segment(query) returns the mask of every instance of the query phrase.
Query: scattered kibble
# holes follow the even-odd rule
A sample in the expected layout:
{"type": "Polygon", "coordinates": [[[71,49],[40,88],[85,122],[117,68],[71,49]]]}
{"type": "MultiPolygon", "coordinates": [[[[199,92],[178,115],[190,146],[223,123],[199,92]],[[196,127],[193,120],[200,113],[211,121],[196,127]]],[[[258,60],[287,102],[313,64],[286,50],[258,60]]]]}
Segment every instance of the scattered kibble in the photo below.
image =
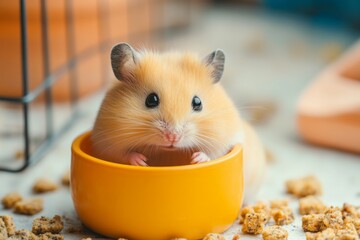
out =
{"type": "Polygon", "coordinates": [[[43,216],[39,218],[34,219],[33,221],[32,232],[37,235],[47,233],[57,234],[61,232],[64,226],[60,216],[58,215],[56,215],[52,218],[47,218],[43,216]]]}
{"type": "Polygon", "coordinates": [[[2,200],[2,205],[7,209],[13,208],[17,202],[21,201],[23,199],[21,195],[20,194],[16,192],[12,192],[4,196],[2,200]]]}
{"type": "Polygon", "coordinates": [[[37,236],[30,231],[28,230],[22,229],[24,230],[20,230],[16,231],[14,235],[8,238],[8,240],[39,240],[37,236]]]}
{"type": "Polygon", "coordinates": [[[285,182],[286,186],[287,192],[299,198],[305,197],[311,195],[321,195],[322,193],[322,189],[320,181],[314,176],[310,175],[302,178],[289,180],[285,182]]]}
{"type": "Polygon", "coordinates": [[[270,208],[272,209],[279,208],[288,207],[289,201],[288,199],[276,199],[278,200],[274,200],[270,201],[270,208]]]}
{"type": "Polygon", "coordinates": [[[341,208],[333,207],[329,207],[324,213],[324,218],[323,223],[325,227],[326,228],[341,229],[344,224],[342,217],[342,213],[340,209],[341,208]]]}
{"type": "Polygon", "coordinates": [[[43,193],[53,191],[57,189],[58,187],[58,185],[51,180],[43,178],[39,179],[38,179],[33,186],[33,188],[32,188],[34,193],[43,193]]]}
{"type": "Polygon", "coordinates": [[[70,171],[68,171],[62,176],[61,181],[61,183],[65,186],[69,186],[70,184],[70,171]]]}
{"type": "Polygon", "coordinates": [[[315,233],[307,232],[306,235],[306,240],[318,240],[322,239],[327,240],[335,239],[335,231],[333,229],[329,228],[319,232],[315,233]]]}
{"type": "Polygon", "coordinates": [[[234,234],[236,235],[233,235],[232,240],[240,240],[241,238],[242,237],[238,234],[234,234]]]}
{"type": "Polygon", "coordinates": [[[242,227],[242,231],[243,233],[256,234],[261,234],[263,231],[266,223],[268,219],[266,214],[264,213],[258,213],[254,212],[256,213],[247,213],[245,216],[242,227]]]}
{"type": "Polygon", "coordinates": [[[41,240],[64,240],[64,236],[59,234],[55,234],[48,232],[43,234],[38,235],[38,238],[36,239],[41,240]]]}
{"type": "Polygon", "coordinates": [[[262,233],[262,236],[264,240],[284,240],[288,239],[288,234],[287,230],[279,226],[275,226],[277,225],[273,226],[266,227],[262,233]]]}
{"type": "Polygon", "coordinates": [[[242,208],[240,214],[241,218],[240,219],[240,223],[244,223],[243,222],[245,218],[246,214],[251,213],[263,213],[264,216],[266,220],[266,223],[270,220],[271,216],[271,212],[269,206],[263,202],[258,202],[257,204],[249,206],[242,208]]]}
{"type": "Polygon", "coordinates": [[[42,211],[43,209],[43,199],[39,198],[31,198],[27,199],[17,202],[14,207],[14,212],[17,213],[27,215],[33,215],[42,211]]]}
{"type": "Polygon", "coordinates": [[[304,215],[302,218],[302,227],[304,231],[314,232],[318,232],[325,229],[324,223],[323,223],[325,216],[324,214],[312,214],[308,215],[304,215]]]}
{"type": "Polygon", "coordinates": [[[300,199],[299,202],[299,211],[301,215],[316,214],[322,213],[325,211],[326,207],[326,206],[318,197],[310,195],[310,196],[305,197],[300,199]]]}
{"type": "MultiPolygon", "coordinates": [[[[0,216],[0,220],[2,220],[4,224],[3,225],[5,226],[7,237],[13,236],[15,233],[16,229],[14,224],[13,219],[11,216],[0,216]]],[[[1,229],[0,232],[3,232],[1,229]]],[[[0,235],[1,237],[1,233],[0,235]]]]}
{"type": "Polygon", "coordinates": [[[277,208],[272,210],[271,213],[272,216],[277,226],[278,225],[287,225],[293,222],[294,220],[294,216],[293,212],[291,208],[286,206],[286,207],[277,208]]]}
{"type": "Polygon", "coordinates": [[[214,233],[210,233],[206,235],[203,239],[204,240],[225,240],[225,238],[220,234],[214,233]]]}

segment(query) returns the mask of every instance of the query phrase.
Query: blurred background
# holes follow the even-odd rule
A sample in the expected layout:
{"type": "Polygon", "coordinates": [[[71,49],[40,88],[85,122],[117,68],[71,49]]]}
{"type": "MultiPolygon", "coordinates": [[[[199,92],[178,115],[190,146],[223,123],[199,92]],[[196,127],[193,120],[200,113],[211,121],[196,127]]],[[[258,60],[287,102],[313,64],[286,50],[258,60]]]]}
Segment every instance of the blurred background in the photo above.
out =
{"type": "MultiPolygon", "coordinates": [[[[29,163],[31,159],[40,159],[49,145],[73,122],[75,115],[85,109],[78,106],[79,102],[85,102],[97,94],[101,96],[113,77],[110,67],[109,52],[114,43],[127,42],[137,48],[148,48],[160,51],[175,49],[195,51],[204,56],[214,49],[222,48],[227,54],[226,68],[223,84],[236,102],[245,118],[254,122],[271,114],[277,109],[276,117],[281,119],[266,129],[273,131],[277,127],[284,128],[284,121],[288,126],[285,131],[296,139],[296,103],[300,94],[319,72],[340,56],[342,52],[355,42],[359,34],[360,24],[360,2],[356,0],[340,1],[311,0],[305,1],[265,0],[202,1],[156,0],[92,0],[84,1],[76,0],[48,1],[44,0],[8,1],[2,0],[0,4],[0,71],[1,75],[0,88],[0,146],[7,151],[2,151],[0,163],[2,167],[8,164],[18,164],[13,169],[18,169],[29,163]],[[28,161],[13,161],[14,157],[28,161]]],[[[98,105],[93,105],[92,112],[96,113],[98,105]]]]}
{"type": "MultiPolygon", "coordinates": [[[[114,77],[110,67],[109,54],[112,46],[119,42],[127,42],[136,48],[147,48],[159,51],[174,50],[194,51],[203,56],[218,48],[223,49],[226,55],[225,71],[222,83],[235,102],[242,116],[254,125],[267,150],[270,166],[265,185],[260,192],[259,199],[280,198],[284,193],[282,183],[287,179],[315,173],[324,184],[324,201],[330,204],[341,205],[345,199],[351,203],[360,203],[360,156],[360,45],[356,45],[360,31],[360,1],[356,0],[242,0],[201,0],[196,1],[182,0],[59,0],[55,1],[37,0],[0,1],[0,170],[12,171],[28,170],[17,174],[1,174],[1,196],[14,188],[26,193],[33,180],[40,176],[59,177],[70,167],[70,146],[73,139],[82,132],[91,129],[102,98],[114,77]],[[325,82],[335,79],[330,85],[325,82]]],[[[78,224],[68,192],[61,191],[45,196],[53,200],[48,202],[44,215],[63,213],[78,224]]],[[[24,218],[23,228],[30,224],[24,218]]]]}
{"type": "MultiPolygon", "coordinates": [[[[221,48],[226,52],[227,58],[223,84],[237,104],[243,116],[254,123],[261,122],[270,115],[274,118],[271,127],[265,124],[264,132],[280,128],[293,138],[297,138],[296,127],[296,104],[301,93],[317,74],[341,55],[343,51],[356,41],[360,27],[360,2],[355,0],[341,1],[310,0],[305,1],[268,0],[222,1],[136,0],[132,1],[120,0],[58,1],[29,0],[25,1],[0,1],[0,71],[1,75],[0,88],[0,143],[6,150],[1,153],[1,165],[18,164],[15,170],[32,159],[40,159],[50,143],[69,127],[79,113],[86,110],[78,104],[91,100],[93,95],[99,102],[113,76],[110,68],[109,53],[112,46],[119,42],[127,42],[136,48],[148,48],[161,51],[176,49],[195,51],[204,56],[214,49],[221,48]],[[14,163],[13,157],[27,161],[14,163]]],[[[96,113],[98,105],[92,105],[91,112],[96,113]]]]}

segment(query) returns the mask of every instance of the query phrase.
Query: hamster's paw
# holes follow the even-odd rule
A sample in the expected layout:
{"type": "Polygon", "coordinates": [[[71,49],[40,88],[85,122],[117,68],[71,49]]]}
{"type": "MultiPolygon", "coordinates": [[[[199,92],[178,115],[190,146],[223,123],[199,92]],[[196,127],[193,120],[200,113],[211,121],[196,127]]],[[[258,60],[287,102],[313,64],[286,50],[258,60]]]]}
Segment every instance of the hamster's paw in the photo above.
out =
{"type": "Polygon", "coordinates": [[[138,166],[149,166],[144,162],[147,160],[145,156],[139,153],[135,152],[131,152],[131,154],[130,152],[128,156],[129,158],[129,162],[131,165],[138,166]]]}
{"type": "Polygon", "coordinates": [[[203,152],[196,152],[192,154],[191,161],[192,159],[191,164],[196,164],[210,161],[210,158],[203,152]]]}

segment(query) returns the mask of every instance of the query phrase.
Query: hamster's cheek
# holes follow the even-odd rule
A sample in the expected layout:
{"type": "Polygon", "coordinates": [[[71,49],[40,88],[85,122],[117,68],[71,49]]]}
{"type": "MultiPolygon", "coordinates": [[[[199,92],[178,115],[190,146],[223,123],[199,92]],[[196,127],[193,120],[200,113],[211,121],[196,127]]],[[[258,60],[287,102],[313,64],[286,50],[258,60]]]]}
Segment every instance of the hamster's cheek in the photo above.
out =
{"type": "Polygon", "coordinates": [[[197,146],[198,145],[198,141],[197,132],[195,128],[192,129],[184,131],[180,140],[180,141],[175,144],[176,147],[183,148],[192,148],[197,146]]]}
{"type": "Polygon", "coordinates": [[[192,140],[188,138],[187,139],[183,139],[174,145],[175,147],[180,148],[194,148],[196,145],[195,139],[193,140],[192,140]]]}

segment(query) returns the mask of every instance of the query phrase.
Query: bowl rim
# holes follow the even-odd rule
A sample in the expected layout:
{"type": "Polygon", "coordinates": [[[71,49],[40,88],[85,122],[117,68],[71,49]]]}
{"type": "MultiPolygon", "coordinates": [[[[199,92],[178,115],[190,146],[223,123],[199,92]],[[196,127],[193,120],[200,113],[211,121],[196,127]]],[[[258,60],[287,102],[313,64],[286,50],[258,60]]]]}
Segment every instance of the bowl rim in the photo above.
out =
{"type": "Polygon", "coordinates": [[[92,162],[92,163],[101,165],[107,167],[124,169],[128,170],[145,171],[176,171],[196,169],[204,168],[216,165],[222,163],[231,159],[237,155],[237,154],[241,154],[242,150],[241,144],[235,144],[231,150],[228,153],[221,157],[210,161],[205,163],[195,164],[191,165],[169,166],[149,166],[147,167],[141,166],[125,165],[127,164],[116,163],[97,158],[83,151],[80,146],[84,139],[90,137],[91,131],[86,131],[77,136],[74,140],[71,146],[72,155],[75,154],[79,155],[82,157],[81,159],[92,162]]]}

